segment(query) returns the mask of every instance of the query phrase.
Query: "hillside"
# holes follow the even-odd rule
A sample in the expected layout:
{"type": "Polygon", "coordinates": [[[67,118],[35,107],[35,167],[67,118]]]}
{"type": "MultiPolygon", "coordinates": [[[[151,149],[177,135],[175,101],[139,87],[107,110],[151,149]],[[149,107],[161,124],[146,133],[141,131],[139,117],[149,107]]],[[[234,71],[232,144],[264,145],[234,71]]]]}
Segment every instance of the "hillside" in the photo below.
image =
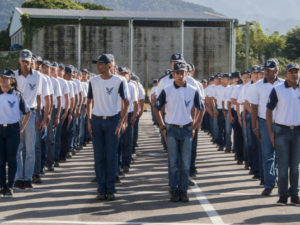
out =
{"type": "MultiPolygon", "coordinates": [[[[204,12],[204,11],[212,13],[217,13],[213,9],[192,3],[189,3],[182,0],[81,0],[83,1],[74,0],[74,2],[79,2],[83,3],[87,2],[101,5],[105,7],[110,8],[114,10],[125,10],[132,11],[130,10],[149,11],[161,11],[184,12],[204,12]]],[[[15,7],[20,7],[25,0],[0,0],[0,9],[1,7],[0,16],[0,30],[6,29],[7,25],[15,7]]]]}

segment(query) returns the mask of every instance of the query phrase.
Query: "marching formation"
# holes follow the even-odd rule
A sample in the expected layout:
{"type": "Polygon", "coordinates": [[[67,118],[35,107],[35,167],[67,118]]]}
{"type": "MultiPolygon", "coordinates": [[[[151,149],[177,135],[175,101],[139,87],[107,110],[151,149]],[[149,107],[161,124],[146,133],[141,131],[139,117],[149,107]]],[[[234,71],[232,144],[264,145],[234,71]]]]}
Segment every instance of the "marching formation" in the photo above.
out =
{"type": "MultiPolygon", "coordinates": [[[[87,69],[79,70],[71,65],[66,66],[61,63],[47,61],[38,56],[33,56],[30,50],[21,50],[19,60],[20,70],[4,69],[0,75],[0,184],[2,197],[13,197],[13,188],[26,189],[43,182],[40,176],[47,171],[52,171],[79,151],[91,140],[93,144],[96,181],[98,187],[96,200],[115,200],[115,184],[120,182],[120,177],[129,172],[138,138],[139,119],[144,111],[145,91],[137,76],[127,68],[117,66],[113,54],[102,54],[92,63],[96,64],[98,76],[92,76],[87,69]]],[[[292,204],[300,205],[298,194],[300,151],[300,118],[298,114],[300,107],[299,64],[292,63],[287,66],[284,80],[278,77],[279,63],[277,59],[268,59],[263,66],[252,66],[251,71],[235,72],[228,74],[218,74],[200,82],[193,77],[196,69],[192,63],[187,63],[182,54],[172,54],[170,61],[170,67],[161,78],[153,80],[150,98],[153,123],[160,129],[161,141],[168,156],[168,168],[170,200],[174,202],[189,202],[188,187],[194,184],[191,178],[197,175],[196,163],[198,135],[200,129],[210,134],[212,142],[218,145],[218,150],[227,153],[234,153],[237,164],[242,165],[264,188],[262,195],[267,196],[271,194],[277,183],[280,196],[277,205],[286,205],[290,196],[292,204]]]]}

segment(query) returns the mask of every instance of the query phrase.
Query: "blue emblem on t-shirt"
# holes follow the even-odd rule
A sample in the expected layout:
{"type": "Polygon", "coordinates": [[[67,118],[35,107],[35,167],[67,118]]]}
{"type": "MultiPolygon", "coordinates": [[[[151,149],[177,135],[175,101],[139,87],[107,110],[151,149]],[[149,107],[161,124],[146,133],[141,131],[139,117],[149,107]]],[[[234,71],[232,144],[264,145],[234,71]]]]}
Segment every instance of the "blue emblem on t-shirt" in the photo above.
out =
{"type": "Polygon", "coordinates": [[[31,84],[29,83],[30,90],[33,91],[35,89],[36,85],[37,84],[31,84]]]}
{"type": "Polygon", "coordinates": [[[191,101],[190,99],[189,101],[185,101],[186,108],[187,107],[188,107],[191,101]]]}
{"type": "Polygon", "coordinates": [[[10,102],[12,101],[8,101],[10,108],[13,108],[16,102],[17,101],[10,102]]]}
{"type": "Polygon", "coordinates": [[[113,87],[111,88],[106,88],[107,94],[110,95],[111,95],[112,91],[113,91],[113,87]]]}

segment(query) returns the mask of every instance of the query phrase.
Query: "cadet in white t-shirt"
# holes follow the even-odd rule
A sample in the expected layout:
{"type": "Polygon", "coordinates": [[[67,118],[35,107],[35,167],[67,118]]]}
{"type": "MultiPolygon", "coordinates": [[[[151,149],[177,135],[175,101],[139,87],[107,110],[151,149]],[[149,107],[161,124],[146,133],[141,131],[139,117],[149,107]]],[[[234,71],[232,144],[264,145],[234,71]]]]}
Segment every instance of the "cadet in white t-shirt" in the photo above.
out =
{"type": "Polygon", "coordinates": [[[153,125],[158,125],[157,122],[156,118],[154,114],[155,96],[154,98],[155,93],[158,83],[158,79],[154,79],[152,82],[152,86],[149,96],[151,107],[151,113],[152,117],[153,125]]]}
{"type": "Polygon", "coordinates": [[[114,56],[110,54],[104,54],[99,56],[97,60],[93,61],[97,66],[97,70],[100,75],[92,78],[89,84],[87,108],[88,123],[89,131],[93,141],[95,166],[96,177],[98,185],[98,193],[96,198],[99,200],[114,200],[115,187],[118,144],[118,141],[123,124],[125,121],[129,105],[127,89],[127,84],[118,76],[111,73],[111,66],[113,68],[114,56]],[[122,104],[118,104],[119,95],[122,99],[122,104]],[[92,100],[94,104],[92,109],[92,100]]]}
{"type": "Polygon", "coordinates": [[[30,111],[21,93],[17,91],[12,88],[12,79],[15,75],[13,71],[9,69],[4,69],[0,74],[0,197],[13,197],[13,189],[14,181],[17,169],[17,153],[20,140],[23,136],[24,130],[28,122],[30,115],[30,111]],[[21,124],[19,123],[21,114],[23,114],[24,118],[21,124]],[[8,175],[6,180],[6,163],[8,167],[8,175]]]}
{"type": "Polygon", "coordinates": [[[159,124],[160,129],[163,136],[166,140],[168,148],[169,176],[170,195],[171,193],[170,201],[175,202],[179,201],[188,202],[189,200],[187,193],[189,181],[192,141],[195,130],[199,123],[204,111],[202,102],[200,99],[197,89],[186,82],[187,70],[187,66],[185,62],[181,62],[174,65],[174,79],[173,83],[166,87],[164,87],[157,99],[154,111],[159,124]],[[197,118],[193,117],[192,110],[194,107],[201,112],[197,118]],[[160,109],[165,106],[165,118],[163,121],[160,109]]]}

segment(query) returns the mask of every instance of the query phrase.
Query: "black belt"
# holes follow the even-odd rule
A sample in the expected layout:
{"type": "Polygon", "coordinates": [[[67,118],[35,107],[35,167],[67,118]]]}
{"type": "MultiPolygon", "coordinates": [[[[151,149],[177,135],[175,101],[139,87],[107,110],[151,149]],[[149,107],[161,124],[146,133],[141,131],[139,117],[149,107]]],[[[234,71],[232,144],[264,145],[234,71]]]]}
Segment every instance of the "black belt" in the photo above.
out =
{"type": "Polygon", "coordinates": [[[109,120],[114,118],[120,114],[117,114],[113,116],[99,116],[93,115],[94,117],[105,120],[109,120]]]}
{"type": "Polygon", "coordinates": [[[296,130],[295,129],[297,130],[300,129],[300,126],[289,126],[278,124],[276,123],[275,125],[280,127],[292,130],[296,130]]]}
{"type": "Polygon", "coordinates": [[[168,125],[173,126],[179,128],[185,128],[193,125],[191,124],[193,123],[191,123],[184,125],[180,125],[170,124],[168,125]]]}
{"type": "Polygon", "coordinates": [[[0,127],[12,127],[18,125],[19,125],[18,121],[17,123],[9,124],[0,124],[0,127]]]}
{"type": "Polygon", "coordinates": [[[35,108],[30,108],[31,111],[35,111],[37,109],[35,108]]]}

